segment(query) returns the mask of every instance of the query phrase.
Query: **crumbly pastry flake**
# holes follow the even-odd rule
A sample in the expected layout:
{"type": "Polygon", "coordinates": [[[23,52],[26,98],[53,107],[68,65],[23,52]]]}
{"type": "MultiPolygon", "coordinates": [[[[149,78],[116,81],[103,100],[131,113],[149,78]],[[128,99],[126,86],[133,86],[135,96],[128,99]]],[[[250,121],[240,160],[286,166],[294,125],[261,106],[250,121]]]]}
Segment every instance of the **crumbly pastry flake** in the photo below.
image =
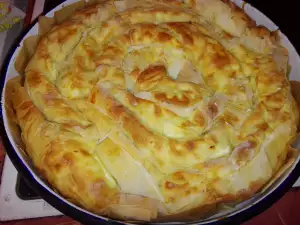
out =
{"type": "Polygon", "coordinates": [[[295,137],[298,121],[298,110],[292,95],[287,75],[288,53],[281,45],[275,33],[257,25],[235,4],[227,0],[186,0],[180,1],[116,0],[91,3],[81,1],[72,6],[66,6],[65,13],[57,12],[54,19],[41,18],[40,24],[49,24],[40,28],[41,38],[30,40],[36,47],[34,51],[27,46],[27,50],[33,57],[19,58],[17,69],[22,76],[9,81],[6,90],[9,112],[21,129],[21,135],[27,153],[38,171],[58,192],[71,201],[93,212],[125,220],[141,220],[150,221],[184,213],[197,208],[203,211],[219,203],[249,198],[262,188],[280,169],[286,167],[286,158],[291,155],[290,141],[295,137]]]}

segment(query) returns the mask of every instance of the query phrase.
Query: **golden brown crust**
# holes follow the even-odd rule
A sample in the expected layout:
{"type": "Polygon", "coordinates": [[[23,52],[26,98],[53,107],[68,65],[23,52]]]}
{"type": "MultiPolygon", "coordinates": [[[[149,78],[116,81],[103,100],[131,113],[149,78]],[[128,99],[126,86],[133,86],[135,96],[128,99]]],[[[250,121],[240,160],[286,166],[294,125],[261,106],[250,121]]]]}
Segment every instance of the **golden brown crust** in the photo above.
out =
{"type": "Polygon", "coordinates": [[[13,80],[7,86],[10,90],[7,95],[9,117],[15,117],[21,129],[27,153],[39,171],[53,187],[70,200],[94,212],[124,219],[149,220],[184,213],[197,208],[211,208],[220,202],[246,199],[262,188],[283,165],[289,150],[288,146],[295,135],[298,122],[298,111],[290,90],[290,85],[286,77],[287,53],[279,43],[276,35],[263,27],[256,26],[255,22],[246,15],[244,11],[228,0],[195,0],[177,1],[120,0],[101,2],[92,6],[81,1],[56,13],[55,19],[41,19],[41,23],[54,24],[52,28],[42,26],[41,35],[27,42],[33,44],[40,40],[36,50],[23,48],[27,54],[25,58],[18,57],[17,68],[20,74],[26,73],[24,88],[20,79],[13,80]]]}

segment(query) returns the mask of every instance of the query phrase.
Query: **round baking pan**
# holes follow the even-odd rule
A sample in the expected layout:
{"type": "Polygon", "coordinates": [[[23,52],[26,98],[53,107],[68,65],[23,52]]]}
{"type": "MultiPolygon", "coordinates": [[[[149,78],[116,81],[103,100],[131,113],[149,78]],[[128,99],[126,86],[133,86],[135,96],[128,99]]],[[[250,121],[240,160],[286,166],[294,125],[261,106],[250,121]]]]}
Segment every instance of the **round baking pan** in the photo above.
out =
{"type": "MultiPolygon", "coordinates": [[[[2,102],[1,109],[1,116],[0,130],[2,140],[8,155],[15,167],[22,176],[35,191],[37,193],[51,205],[66,215],[75,219],[84,224],[98,224],[102,223],[113,224],[130,224],[130,223],[116,220],[94,214],[73,204],[58,194],[41,179],[28,162],[20,152],[8,127],[4,104],[4,92],[6,81],[16,75],[14,68],[14,62],[23,42],[26,37],[37,34],[38,26],[36,19],[20,36],[16,41],[14,45],[9,52],[3,64],[0,81],[1,89],[1,98],[2,102]]],[[[300,173],[299,153],[297,160],[281,177],[262,193],[259,193],[250,199],[239,204],[233,209],[229,211],[221,213],[205,219],[191,222],[165,222],[159,224],[228,224],[232,225],[236,224],[240,224],[267,209],[279,199],[290,189],[297,179],[300,173]]],[[[300,81],[300,58],[295,49],[285,35],[281,34],[282,43],[289,51],[291,68],[290,79],[300,81]]],[[[277,30],[278,28],[274,23],[260,12],[250,5],[246,4],[244,9],[248,15],[254,19],[257,23],[265,26],[271,30],[277,30]]],[[[44,14],[47,16],[52,17],[55,11],[60,9],[64,6],[76,1],[68,0],[44,14]]],[[[240,6],[244,3],[240,0],[234,0],[240,6]]],[[[295,147],[299,149],[300,144],[295,143],[295,147]]]]}

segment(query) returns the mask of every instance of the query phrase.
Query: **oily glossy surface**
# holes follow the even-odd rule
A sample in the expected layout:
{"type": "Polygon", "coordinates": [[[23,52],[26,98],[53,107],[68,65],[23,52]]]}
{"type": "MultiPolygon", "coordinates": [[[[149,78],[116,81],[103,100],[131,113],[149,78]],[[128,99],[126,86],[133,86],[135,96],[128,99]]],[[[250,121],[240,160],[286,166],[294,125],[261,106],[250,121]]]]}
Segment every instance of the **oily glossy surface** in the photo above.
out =
{"type": "Polygon", "coordinates": [[[298,115],[286,76],[287,51],[277,43],[275,35],[264,28],[258,27],[237,7],[227,1],[194,1],[168,3],[162,2],[154,7],[153,1],[119,1],[102,3],[74,14],[71,18],[54,27],[40,42],[35,54],[25,70],[25,83],[23,88],[19,78],[13,80],[7,86],[26,147],[27,152],[40,172],[48,181],[66,197],[92,211],[102,214],[112,213],[122,217],[149,220],[161,215],[167,215],[181,212],[197,207],[250,196],[263,186],[283,164],[289,149],[287,145],[295,134],[298,115]]]}

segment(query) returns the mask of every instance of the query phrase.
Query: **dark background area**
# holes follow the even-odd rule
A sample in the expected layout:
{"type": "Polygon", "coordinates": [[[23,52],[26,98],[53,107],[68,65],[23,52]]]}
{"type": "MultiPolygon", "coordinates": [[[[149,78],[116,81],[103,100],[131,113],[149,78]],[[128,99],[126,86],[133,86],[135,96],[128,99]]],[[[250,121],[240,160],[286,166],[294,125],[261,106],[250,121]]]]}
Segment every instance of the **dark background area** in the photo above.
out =
{"type": "Polygon", "coordinates": [[[272,20],[289,39],[296,48],[299,54],[300,48],[300,32],[299,28],[300,18],[300,8],[299,1],[295,0],[248,0],[247,2],[249,3],[259,10],[272,20]]]}

